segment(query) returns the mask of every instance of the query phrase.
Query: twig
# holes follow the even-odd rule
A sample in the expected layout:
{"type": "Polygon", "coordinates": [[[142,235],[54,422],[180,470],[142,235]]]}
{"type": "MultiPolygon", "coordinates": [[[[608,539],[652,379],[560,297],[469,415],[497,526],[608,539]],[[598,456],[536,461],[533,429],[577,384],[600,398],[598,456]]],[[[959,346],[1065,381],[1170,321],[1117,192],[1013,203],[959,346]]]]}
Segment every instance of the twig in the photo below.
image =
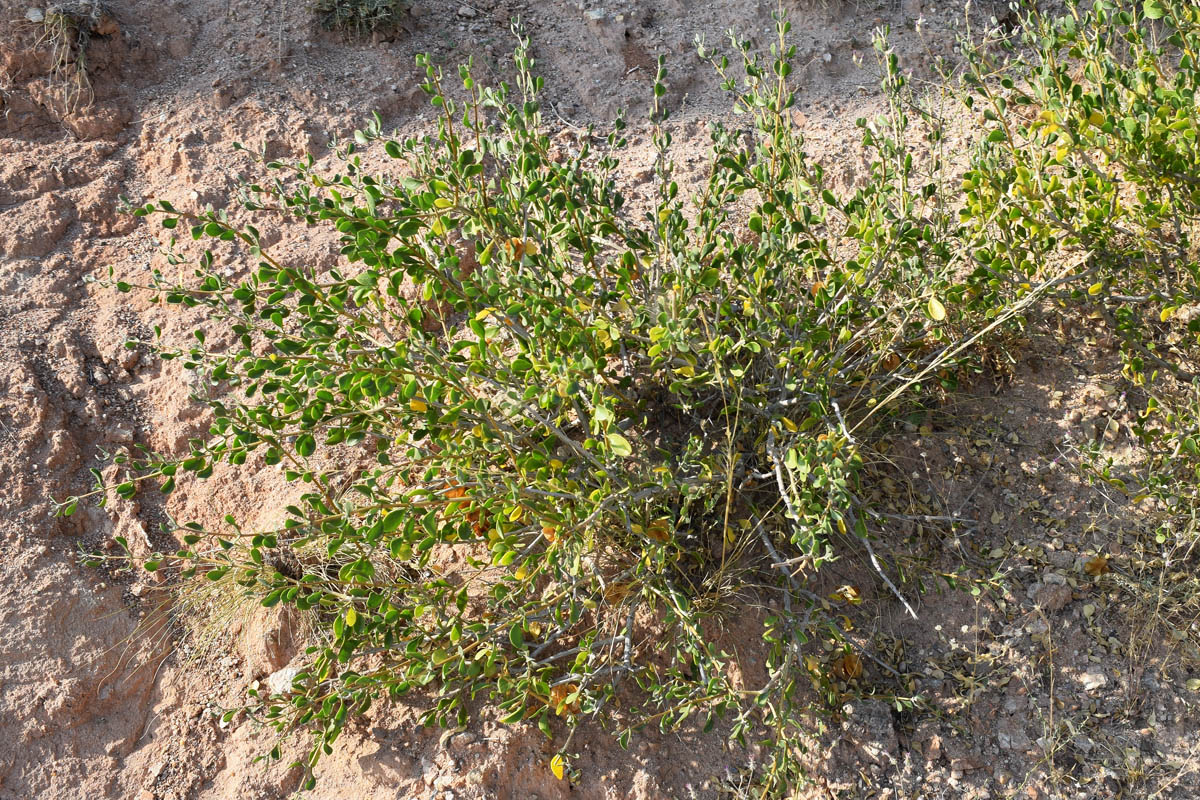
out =
{"type": "Polygon", "coordinates": [[[861,538],[868,552],[871,563],[877,573],[882,579],[891,591],[901,602],[914,620],[918,620],[918,615],[888,576],[887,576],[877,558],[869,539],[866,536],[861,538]]]}

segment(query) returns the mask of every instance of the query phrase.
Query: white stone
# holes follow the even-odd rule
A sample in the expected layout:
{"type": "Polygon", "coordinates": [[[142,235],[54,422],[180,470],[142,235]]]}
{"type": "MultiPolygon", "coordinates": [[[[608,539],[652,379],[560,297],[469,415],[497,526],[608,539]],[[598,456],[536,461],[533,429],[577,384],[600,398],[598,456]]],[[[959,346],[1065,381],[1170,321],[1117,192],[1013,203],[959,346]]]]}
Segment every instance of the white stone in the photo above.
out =
{"type": "Polygon", "coordinates": [[[273,673],[267,677],[266,682],[272,694],[282,694],[290,691],[295,676],[301,672],[301,668],[289,666],[279,670],[273,673]]]}

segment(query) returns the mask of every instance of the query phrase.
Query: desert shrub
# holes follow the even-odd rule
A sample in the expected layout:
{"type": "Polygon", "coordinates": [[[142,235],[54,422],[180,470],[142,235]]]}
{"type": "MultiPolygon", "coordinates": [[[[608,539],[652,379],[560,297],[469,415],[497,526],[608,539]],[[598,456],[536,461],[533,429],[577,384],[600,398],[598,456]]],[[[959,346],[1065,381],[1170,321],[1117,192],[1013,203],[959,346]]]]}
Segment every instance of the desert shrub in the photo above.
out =
{"type": "Polygon", "coordinates": [[[345,31],[359,35],[396,26],[402,21],[409,8],[410,4],[404,0],[316,0],[313,4],[313,10],[325,27],[332,29],[345,31]]]}
{"type": "MultiPolygon", "coordinates": [[[[709,53],[751,135],[713,124],[710,176],[692,195],[675,180],[661,63],[654,85],[655,198],[645,210],[630,209],[616,177],[625,123],[567,153],[555,145],[543,124],[527,41],[515,50],[516,86],[482,87],[464,65],[455,92],[426,58],[424,89],[442,115],[435,134],[395,142],[373,122],[340,150],[340,174],[317,171],[312,160],[265,165],[281,177],[248,187],[243,208],[266,219],[275,213],[340,232],[343,263],[327,271],[278,261],[261,244],[259,230],[218,211],[194,215],[159,201],[134,210],[200,238],[240,242],[257,266],[246,280],[230,281],[206,251],[186,286],[159,275],[150,290],[208,315],[194,347],[162,352],[204,375],[212,426],[184,457],[145,453],[119,456],[123,478],[98,490],[131,497],[146,483],[170,492],[178,474],[276,466],[303,491],[278,530],[245,532],[232,516],[223,531],[179,525],[180,551],[150,558],[147,569],[177,568],[181,579],[220,582],[267,605],[292,604],[311,615],[317,634],[306,665],[283,696],[256,695],[256,711],[283,730],[299,725],[315,732],[310,770],[352,717],[381,698],[423,692],[426,724],[459,724],[479,704],[509,723],[574,725],[622,703],[621,741],[640,723],[676,727],[694,714],[773,743],[760,777],[777,794],[797,775],[802,736],[798,712],[825,668],[804,654],[811,635],[837,636],[812,588],[822,564],[858,552],[902,602],[905,597],[889,574],[886,516],[866,501],[873,439],[893,414],[935,401],[988,367],[988,348],[1048,308],[1084,308],[1110,321],[1126,343],[1130,373],[1181,360],[1164,345],[1173,310],[1196,298],[1190,241],[1195,105],[1189,105],[1197,15],[1187,4],[1147,4],[1153,15],[1097,3],[1089,16],[1026,20],[1026,44],[992,35],[968,54],[961,108],[983,120],[961,187],[948,183],[941,117],[912,93],[895,54],[878,38],[886,111],[859,122],[871,177],[855,192],[835,193],[789,120],[792,49],[782,20],[770,58],[735,40],[739,69],[709,53]],[[766,684],[748,687],[736,680],[714,625],[751,606],[765,609],[766,684]],[[369,173],[361,153],[372,146],[403,166],[392,173],[369,173]],[[1099,59],[1116,38],[1129,45],[1118,67],[1099,59]],[[1141,31],[1169,21],[1169,52],[1141,31]]],[[[859,655],[847,649],[835,668],[850,680],[863,672],[859,655]]]]}
{"type": "MultiPolygon", "coordinates": [[[[1188,379],[1185,351],[1165,341],[1170,317],[1197,297],[1198,268],[1192,241],[1200,200],[1195,170],[1200,158],[1196,50],[1200,43],[1200,10],[1192,4],[1150,1],[1145,3],[1097,2],[1086,13],[1070,3],[1067,14],[1053,20],[1031,13],[1020,37],[1007,39],[994,35],[968,50],[965,105],[980,112],[989,125],[962,185],[965,195],[964,224],[991,241],[973,255],[976,268],[967,282],[981,307],[1000,307],[1051,274],[1058,285],[1046,295],[1061,307],[1082,305],[1120,338],[1131,380],[1142,384],[1151,373],[1164,370],[1188,379]]],[[[1181,342],[1194,345],[1200,320],[1190,321],[1181,342]]]]}
{"type": "MultiPolygon", "coordinates": [[[[1196,581],[1200,471],[1200,378],[1196,377],[1197,344],[1200,340],[1200,269],[1194,240],[1200,216],[1200,110],[1195,99],[1200,83],[1200,8],[1191,3],[1148,0],[1139,3],[1095,2],[1084,10],[1072,3],[1059,19],[1029,13],[1021,34],[1010,39],[994,33],[966,51],[968,62],[963,101],[990,122],[963,183],[967,225],[994,233],[994,243],[975,255],[978,265],[968,281],[984,308],[1008,302],[1051,274],[1057,286],[1046,288],[1047,311],[1079,314],[1118,343],[1123,361],[1124,395],[1135,415],[1128,431],[1134,442],[1131,454],[1116,459],[1104,448],[1104,435],[1082,445],[1080,462],[1086,476],[1104,494],[1110,515],[1123,517],[1129,557],[1115,570],[1103,551],[1087,562],[1086,572],[1120,592],[1130,624],[1130,658],[1138,658],[1163,645],[1193,664],[1200,663],[1200,582],[1196,581]]],[[[1105,433],[1120,430],[1114,419],[1105,433]]]]}

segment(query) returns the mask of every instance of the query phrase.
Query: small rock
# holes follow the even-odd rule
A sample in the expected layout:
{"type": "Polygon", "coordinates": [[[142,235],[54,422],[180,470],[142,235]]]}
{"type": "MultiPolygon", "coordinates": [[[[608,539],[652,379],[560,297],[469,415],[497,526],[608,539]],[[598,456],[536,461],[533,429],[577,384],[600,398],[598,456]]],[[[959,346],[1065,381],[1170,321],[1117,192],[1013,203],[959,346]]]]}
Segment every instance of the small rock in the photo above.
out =
{"type": "Polygon", "coordinates": [[[1080,677],[1080,683],[1083,689],[1090,692],[1104,687],[1107,683],[1107,676],[1102,672],[1095,670],[1091,670],[1083,673],[1080,677]]]}
{"type": "Polygon", "coordinates": [[[1034,595],[1034,602],[1043,610],[1049,612],[1056,612],[1061,610],[1072,600],[1072,590],[1067,586],[1055,583],[1042,584],[1034,595]]]}
{"type": "Polygon", "coordinates": [[[1027,633],[1034,637],[1045,635],[1049,630],[1048,623],[1042,619],[1037,619],[1030,623],[1025,629],[1027,633]]]}
{"type": "Polygon", "coordinates": [[[42,9],[34,7],[30,7],[25,14],[25,19],[30,22],[36,24],[44,22],[44,13],[42,9]]]}
{"type": "Polygon", "coordinates": [[[450,750],[460,752],[468,748],[479,740],[478,734],[469,732],[461,732],[449,737],[448,746],[450,750]]]}
{"type": "Polygon", "coordinates": [[[475,18],[477,14],[474,8],[467,5],[463,5],[459,7],[457,12],[459,16],[469,19],[475,18]]]}
{"type": "Polygon", "coordinates": [[[1047,554],[1047,560],[1054,566],[1060,569],[1064,569],[1072,567],[1077,557],[1074,553],[1063,551],[1054,551],[1047,554]]]}
{"type": "Polygon", "coordinates": [[[273,694],[282,694],[291,690],[293,679],[301,672],[301,668],[292,666],[294,667],[286,667],[275,672],[268,676],[266,680],[267,686],[273,694]]]}
{"type": "Polygon", "coordinates": [[[275,673],[288,664],[299,649],[301,642],[301,615],[292,606],[277,606],[271,609],[257,608],[246,622],[242,634],[242,653],[249,674],[254,677],[275,673]]]}
{"type": "Polygon", "coordinates": [[[931,763],[935,762],[940,758],[942,751],[942,741],[940,735],[934,734],[927,742],[925,748],[925,757],[927,761],[931,763]]]}

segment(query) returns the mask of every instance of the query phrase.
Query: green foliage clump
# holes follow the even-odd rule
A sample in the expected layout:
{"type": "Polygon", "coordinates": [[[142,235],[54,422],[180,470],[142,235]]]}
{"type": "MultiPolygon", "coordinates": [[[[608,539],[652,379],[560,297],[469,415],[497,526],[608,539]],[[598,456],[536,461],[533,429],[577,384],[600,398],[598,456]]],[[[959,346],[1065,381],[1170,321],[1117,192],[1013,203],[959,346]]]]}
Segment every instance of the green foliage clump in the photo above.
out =
{"type": "MultiPolygon", "coordinates": [[[[178,567],[184,580],[223,581],[266,606],[289,603],[311,615],[318,633],[309,663],[284,696],[256,696],[258,712],[282,729],[301,724],[317,734],[308,767],[329,750],[348,719],[381,698],[426,693],[425,724],[459,724],[481,702],[507,723],[532,722],[552,736],[558,717],[571,726],[622,700],[634,724],[730,719],[732,736],[772,741],[761,778],[778,793],[797,775],[806,690],[821,677],[803,646],[819,629],[837,637],[811,585],[822,564],[861,550],[893,594],[885,514],[867,499],[873,440],[890,415],[936,401],[988,366],[988,350],[1048,307],[1098,314],[1122,335],[1131,380],[1152,384],[1156,367],[1174,376],[1198,332],[1171,317],[1198,296],[1191,233],[1198,201],[1194,49],[1200,44],[1200,12],[1186,3],[1147,4],[1158,16],[1101,2],[1059,20],[1026,19],[1024,47],[997,34],[968,55],[961,110],[983,119],[961,187],[948,183],[942,119],[912,94],[895,54],[877,38],[887,109],[859,123],[871,177],[855,192],[835,193],[790,122],[792,56],[784,20],[768,60],[735,39],[740,69],[706,52],[749,124],[749,137],[714,124],[709,178],[690,195],[675,179],[661,62],[654,86],[655,196],[647,209],[632,211],[615,178],[625,123],[565,154],[551,145],[525,40],[515,52],[516,86],[482,87],[464,65],[457,95],[427,58],[425,90],[442,114],[435,135],[395,142],[372,123],[341,150],[342,172],[323,175],[311,161],[267,165],[287,178],[249,186],[244,208],[337,229],[344,263],[326,272],[277,260],[262,246],[258,229],[215,212],[195,216],[159,201],[136,209],[172,230],[183,220],[194,237],[242,243],[257,265],[248,279],[230,282],[206,251],[189,286],[156,280],[167,301],[205,309],[219,338],[197,330],[195,347],[166,353],[205,376],[213,425],[184,458],[122,456],[117,495],[132,496],[145,481],[170,491],[178,474],[276,465],[302,492],[277,531],[181,527],[182,548],[147,565],[178,567]],[[761,686],[738,682],[712,625],[751,606],[761,608],[768,677],[761,686]],[[374,146],[404,166],[396,175],[365,170],[360,151],[374,146]],[[1164,45],[1146,32],[1166,23],[1164,45]],[[1104,59],[1120,41],[1126,59],[1104,59]]],[[[852,678],[862,663],[848,653],[841,670],[852,678]]]]}
{"type": "MultiPolygon", "coordinates": [[[[1081,303],[1121,339],[1129,380],[1141,386],[1159,370],[1188,379],[1186,350],[1161,341],[1176,310],[1197,298],[1200,273],[1192,241],[1200,210],[1200,184],[1195,177],[1200,158],[1200,116],[1195,97],[1200,84],[1200,9],[1191,4],[1150,1],[1130,7],[1123,3],[1098,2],[1085,12],[1072,4],[1067,15],[1053,20],[1031,14],[1019,40],[992,37],[969,49],[964,104],[981,113],[988,126],[962,182],[964,224],[988,243],[972,254],[975,268],[969,283],[984,307],[997,307],[1030,290],[1030,284],[1051,279],[1045,296],[1062,308],[1081,303]]],[[[1195,345],[1200,320],[1191,320],[1183,344],[1195,345]]]]}
{"type": "Polygon", "coordinates": [[[406,0],[315,0],[313,10],[319,17],[323,25],[329,29],[347,31],[358,35],[394,27],[401,23],[410,6],[406,0]]]}

